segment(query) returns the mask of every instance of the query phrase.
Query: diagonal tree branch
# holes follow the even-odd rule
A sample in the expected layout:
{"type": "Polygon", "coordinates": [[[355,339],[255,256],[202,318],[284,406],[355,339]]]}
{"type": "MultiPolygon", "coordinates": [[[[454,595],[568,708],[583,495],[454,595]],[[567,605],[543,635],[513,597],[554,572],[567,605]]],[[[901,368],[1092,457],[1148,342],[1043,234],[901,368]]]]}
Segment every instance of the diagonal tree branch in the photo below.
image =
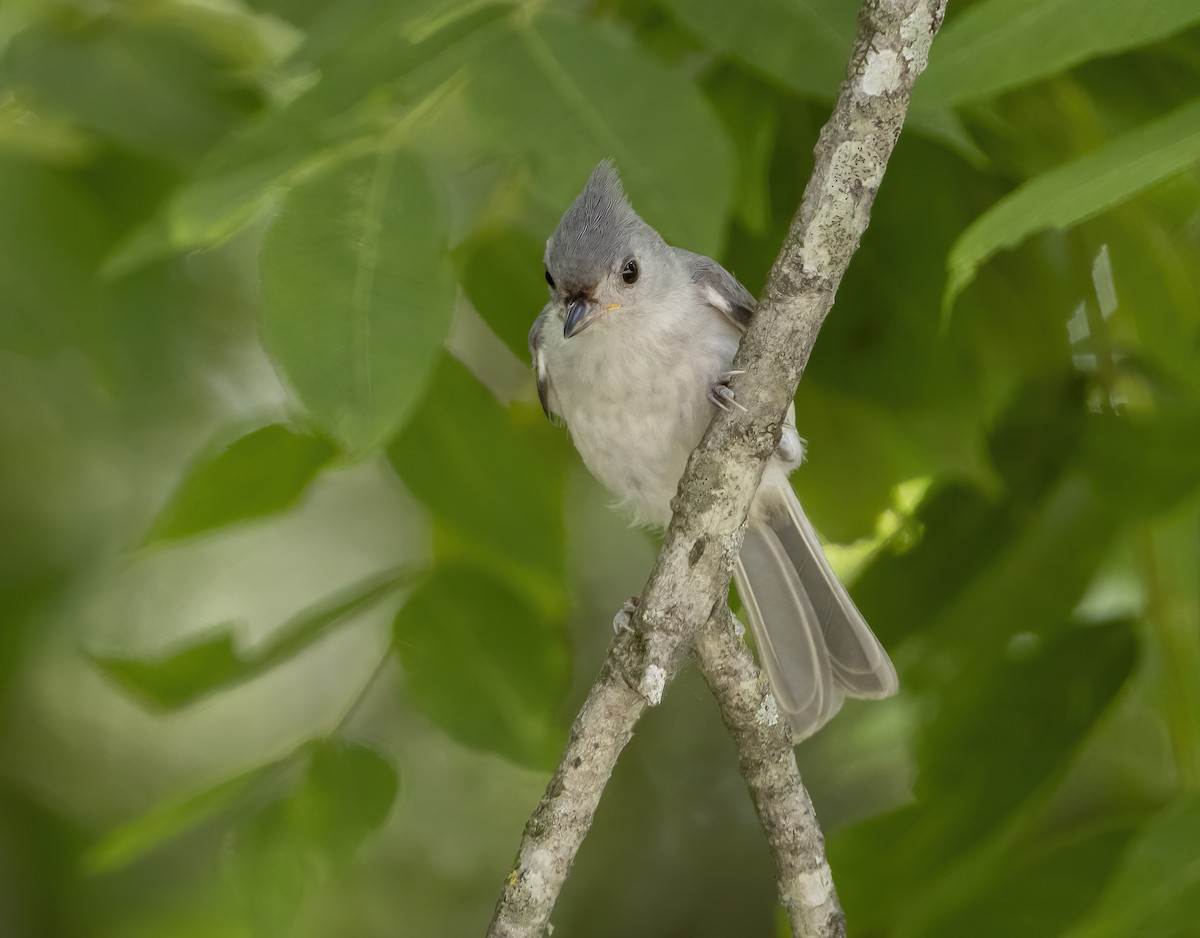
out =
{"type": "Polygon", "coordinates": [[[845,938],[845,920],[825,857],[823,836],[796,763],[790,724],[779,712],[765,674],[759,669],[726,607],[720,615],[714,615],[695,643],[698,667],[721,708],[723,721],[738,750],[740,768],[776,861],[780,902],[787,911],[795,937],[845,938]]]}
{"type": "Polygon", "coordinates": [[[744,521],[767,460],[777,447],[781,424],[837,288],[869,222],[870,210],[904,120],[914,81],[926,65],[929,47],[942,19],[946,0],[865,0],[848,71],[832,115],[819,136],[813,175],[732,368],[744,372],[734,379],[734,389],[745,410],[718,414],[691,457],[673,503],[674,515],[629,632],[615,639],[603,668],[573,726],[567,751],[526,828],[515,866],[504,884],[489,932],[490,938],[540,938],[619,754],[645,706],[659,704],[666,685],[710,616],[719,624],[733,565],[741,545],[744,521]]]}

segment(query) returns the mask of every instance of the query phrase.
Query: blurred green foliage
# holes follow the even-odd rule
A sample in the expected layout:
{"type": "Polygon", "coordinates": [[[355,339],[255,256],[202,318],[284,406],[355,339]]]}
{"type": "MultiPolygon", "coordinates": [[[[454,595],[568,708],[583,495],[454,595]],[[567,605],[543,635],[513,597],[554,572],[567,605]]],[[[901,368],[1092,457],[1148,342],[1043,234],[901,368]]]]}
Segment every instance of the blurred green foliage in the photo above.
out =
{"type": "MultiPolygon", "coordinates": [[[[674,243],[717,256],[757,292],[797,203],[854,35],[855,0],[609,0],[515,3],[463,0],[11,0],[0,7],[0,911],[0,934],[16,938],[480,935],[524,823],[603,653],[612,612],[645,581],[655,544],[616,515],[535,401],[523,338],[542,301],[541,246],[597,160],[615,158],[636,207],[674,243]]],[[[1200,936],[1200,7],[1192,0],[953,0],[872,218],[796,399],[811,458],[794,483],[902,675],[899,699],[855,705],[799,750],[854,935],[1200,936]]],[[[566,935],[772,935],[777,929],[770,864],[711,700],[686,674],[628,748],[553,920],[566,935]]]]}

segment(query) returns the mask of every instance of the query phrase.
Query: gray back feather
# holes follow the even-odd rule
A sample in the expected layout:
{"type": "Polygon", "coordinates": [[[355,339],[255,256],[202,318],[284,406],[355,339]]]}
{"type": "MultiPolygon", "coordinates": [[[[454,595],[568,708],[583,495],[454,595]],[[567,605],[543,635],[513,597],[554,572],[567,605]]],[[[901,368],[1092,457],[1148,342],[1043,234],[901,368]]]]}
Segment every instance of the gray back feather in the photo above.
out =
{"type": "Polygon", "coordinates": [[[748,328],[756,303],[752,294],[729,271],[711,258],[678,248],[673,249],[683,261],[692,282],[701,288],[701,295],[705,300],[741,330],[748,328]]]}

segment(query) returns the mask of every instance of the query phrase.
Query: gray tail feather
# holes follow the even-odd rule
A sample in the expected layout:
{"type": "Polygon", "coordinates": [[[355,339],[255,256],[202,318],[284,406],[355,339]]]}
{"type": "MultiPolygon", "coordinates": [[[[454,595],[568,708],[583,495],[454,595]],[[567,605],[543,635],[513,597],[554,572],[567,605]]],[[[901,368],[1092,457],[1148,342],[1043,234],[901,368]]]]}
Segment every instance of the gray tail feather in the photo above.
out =
{"type": "Polygon", "coordinates": [[[734,575],[765,668],[779,704],[788,717],[797,741],[811,735],[837,712],[845,696],[882,699],[898,691],[898,679],[892,663],[828,563],[816,535],[789,484],[783,481],[760,490],[759,501],[766,509],[763,518],[749,525],[734,575]]]}

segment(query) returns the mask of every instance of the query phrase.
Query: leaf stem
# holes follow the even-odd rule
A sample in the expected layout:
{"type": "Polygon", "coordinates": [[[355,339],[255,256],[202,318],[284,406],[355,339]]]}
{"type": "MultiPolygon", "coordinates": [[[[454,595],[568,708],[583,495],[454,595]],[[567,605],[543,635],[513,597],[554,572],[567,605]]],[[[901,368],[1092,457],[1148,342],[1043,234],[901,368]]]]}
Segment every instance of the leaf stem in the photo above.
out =
{"type": "Polygon", "coordinates": [[[332,729],[327,735],[327,739],[343,735],[355,717],[360,712],[362,707],[378,680],[392,660],[392,649],[390,641],[384,652],[357,693],[332,729]]]}

